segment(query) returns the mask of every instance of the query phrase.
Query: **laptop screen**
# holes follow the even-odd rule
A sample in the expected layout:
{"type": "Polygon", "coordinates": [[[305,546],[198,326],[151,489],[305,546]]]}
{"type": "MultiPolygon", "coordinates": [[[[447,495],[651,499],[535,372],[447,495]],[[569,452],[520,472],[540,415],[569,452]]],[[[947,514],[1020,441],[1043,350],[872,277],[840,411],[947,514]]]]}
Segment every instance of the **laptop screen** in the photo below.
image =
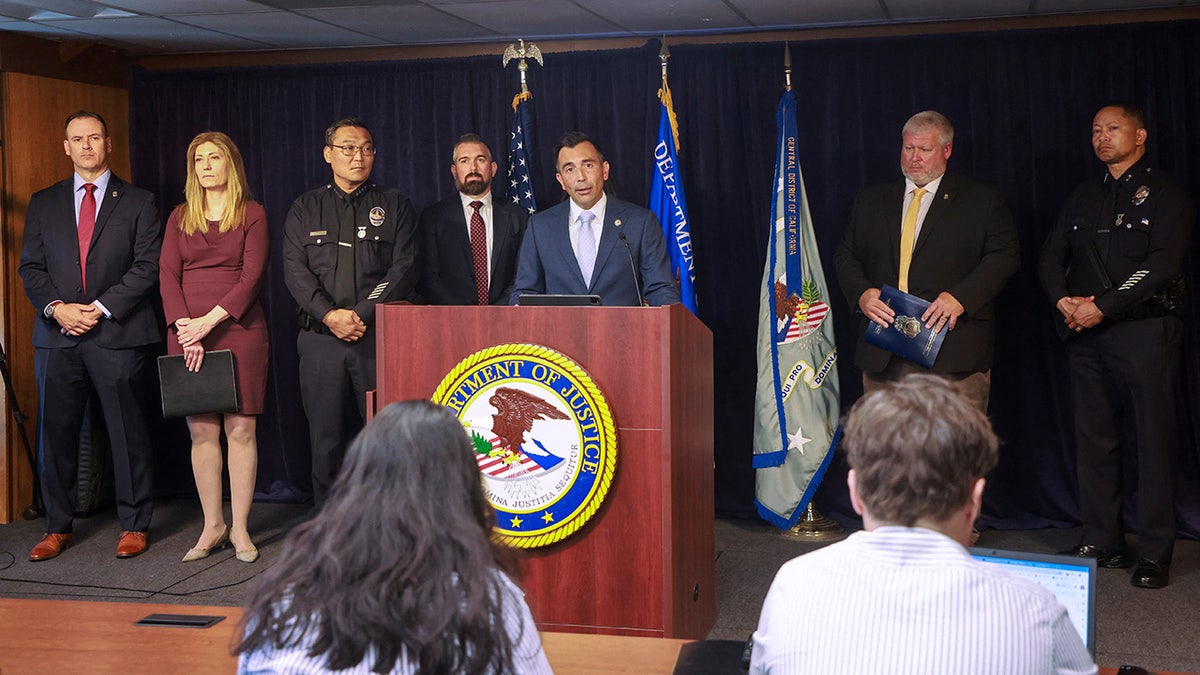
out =
{"type": "Polygon", "coordinates": [[[1069,618],[1078,632],[1091,655],[1095,657],[1095,595],[1096,563],[1094,559],[1069,556],[978,548],[972,548],[968,551],[977,560],[1004,570],[1008,573],[1036,583],[1051,591],[1067,610],[1069,618]]]}

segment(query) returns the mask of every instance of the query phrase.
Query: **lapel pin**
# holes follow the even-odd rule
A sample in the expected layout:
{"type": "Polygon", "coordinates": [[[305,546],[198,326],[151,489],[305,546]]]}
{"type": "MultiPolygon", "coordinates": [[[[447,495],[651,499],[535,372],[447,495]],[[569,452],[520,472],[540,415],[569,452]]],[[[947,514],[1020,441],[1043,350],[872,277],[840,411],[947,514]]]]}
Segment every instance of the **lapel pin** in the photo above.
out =
{"type": "Polygon", "coordinates": [[[115,189],[110,196],[114,197],[114,198],[118,196],[118,193],[115,189]]]}
{"type": "Polygon", "coordinates": [[[622,221],[618,219],[614,221],[614,226],[619,227],[621,226],[622,222],[622,221]]]}

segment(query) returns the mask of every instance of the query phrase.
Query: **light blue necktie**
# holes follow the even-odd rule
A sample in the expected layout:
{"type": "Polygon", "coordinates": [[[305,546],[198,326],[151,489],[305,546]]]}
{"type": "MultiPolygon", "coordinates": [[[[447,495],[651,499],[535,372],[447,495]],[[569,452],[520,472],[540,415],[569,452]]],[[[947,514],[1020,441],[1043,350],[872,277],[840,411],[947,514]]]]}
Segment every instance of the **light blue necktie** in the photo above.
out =
{"type": "Polygon", "coordinates": [[[597,252],[596,237],[591,227],[596,215],[588,211],[583,211],[579,217],[581,224],[577,244],[577,256],[581,272],[586,286],[590,286],[593,271],[597,252]]]}

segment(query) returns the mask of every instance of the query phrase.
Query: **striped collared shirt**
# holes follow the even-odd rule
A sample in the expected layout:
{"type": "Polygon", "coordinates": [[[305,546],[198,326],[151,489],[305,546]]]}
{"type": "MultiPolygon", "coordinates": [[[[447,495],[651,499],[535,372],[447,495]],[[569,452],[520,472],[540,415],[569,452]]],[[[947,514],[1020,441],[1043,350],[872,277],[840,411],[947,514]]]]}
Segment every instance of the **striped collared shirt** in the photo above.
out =
{"type": "Polygon", "coordinates": [[[1098,672],[1064,608],[1049,591],[973,560],[962,546],[942,534],[926,529],[889,526],[855,533],[843,541],[789,561],[780,569],[767,595],[753,640],[751,673],[837,674],[998,675],[1091,674],[1098,672]]]}

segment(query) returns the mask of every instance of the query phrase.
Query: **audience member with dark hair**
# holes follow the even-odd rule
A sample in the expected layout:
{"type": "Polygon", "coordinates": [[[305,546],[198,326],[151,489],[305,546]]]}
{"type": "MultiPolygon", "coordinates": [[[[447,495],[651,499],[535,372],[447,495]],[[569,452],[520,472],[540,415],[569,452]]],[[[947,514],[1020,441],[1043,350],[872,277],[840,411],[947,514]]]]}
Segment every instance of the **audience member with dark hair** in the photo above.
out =
{"type": "Polygon", "coordinates": [[[846,416],[842,445],[851,468],[847,479],[852,505],[862,516],[865,530],[832,545],[794,559],[780,569],[767,595],[753,639],[751,673],[903,673],[997,675],[1085,674],[1098,672],[1065,609],[1048,590],[975,561],[964,547],[979,511],[987,473],[998,463],[998,441],[984,413],[949,381],[931,374],[912,374],[867,393],[846,416]]]}
{"type": "Polygon", "coordinates": [[[243,619],[244,638],[238,646],[240,672],[455,673],[551,673],[538,633],[521,591],[503,569],[504,552],[492,535],[494,515],[484,495],[480,474],[469,441],[459,421],[447,410],[424,400],[387,405],[350,444],[343,468],[319,514],[290,532],[280,560],[266,573],[243,619]]]}

